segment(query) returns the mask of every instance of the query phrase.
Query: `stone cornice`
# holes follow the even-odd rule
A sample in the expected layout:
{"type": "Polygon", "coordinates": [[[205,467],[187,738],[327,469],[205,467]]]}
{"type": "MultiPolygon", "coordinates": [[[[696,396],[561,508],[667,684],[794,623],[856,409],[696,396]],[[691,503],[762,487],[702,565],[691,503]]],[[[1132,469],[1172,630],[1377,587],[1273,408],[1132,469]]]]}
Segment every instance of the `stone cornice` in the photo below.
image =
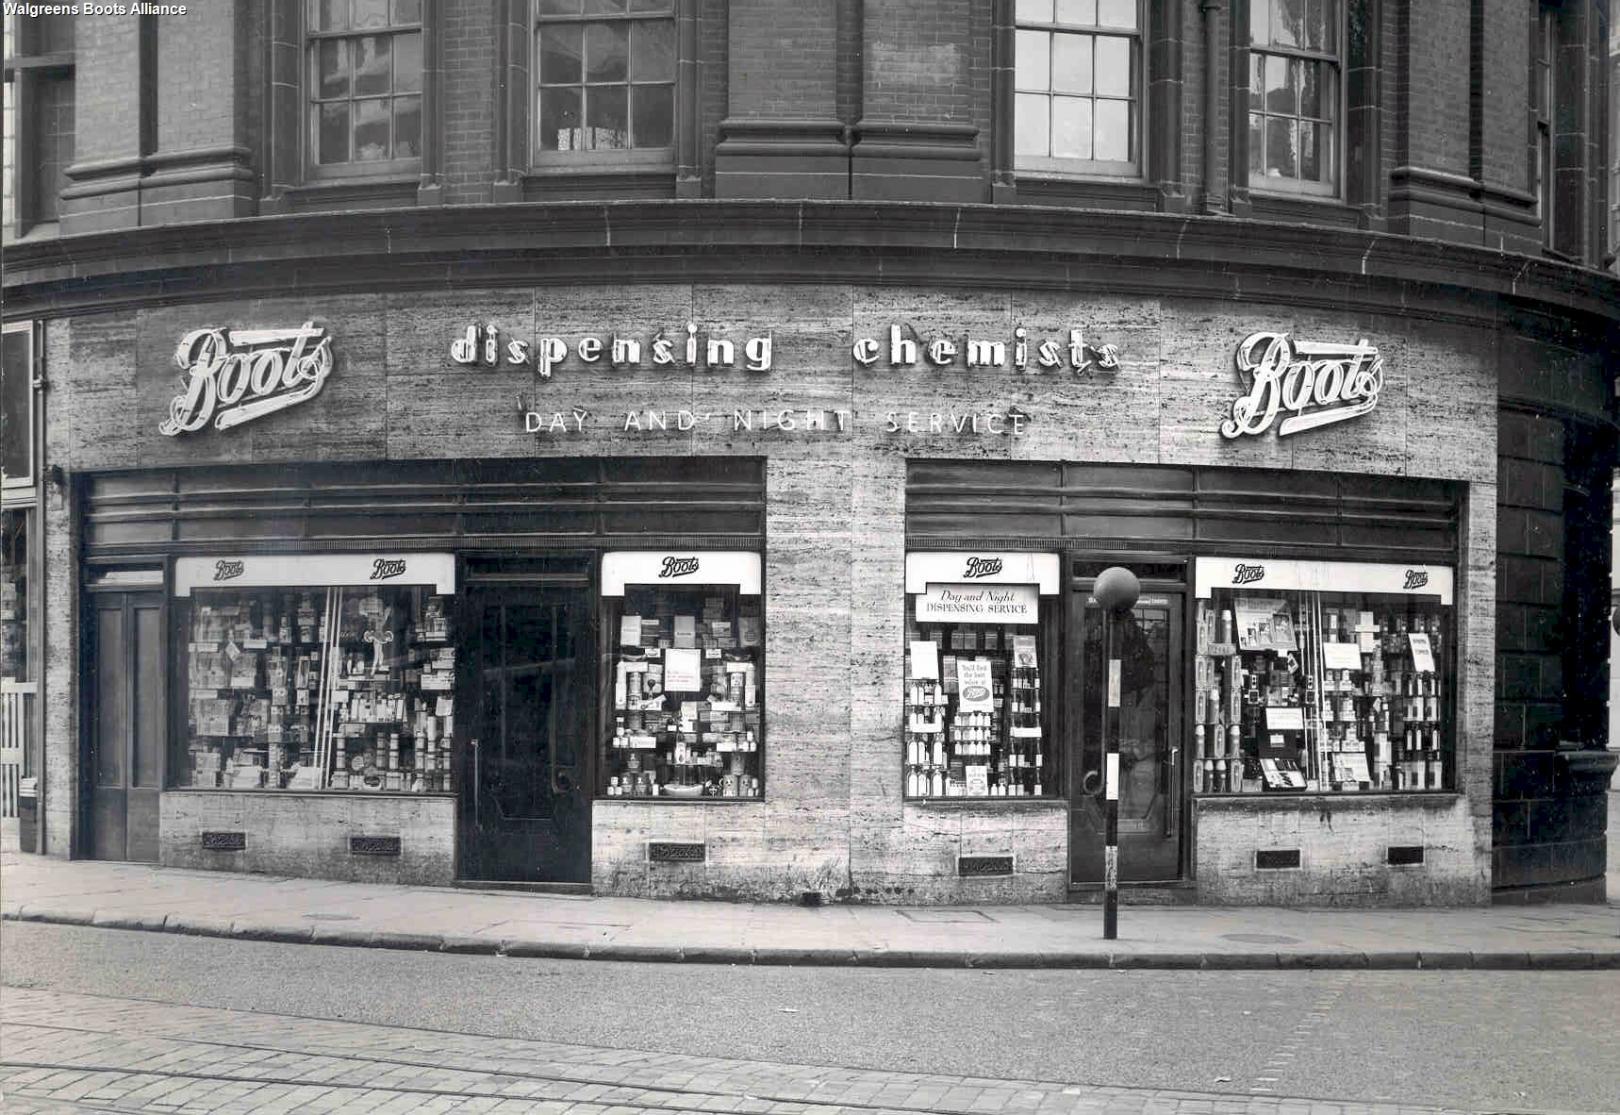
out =
{"type": "Polygon", "coordinates": [[[291,215],[153,227],[16,244],[4,251],[5,318],[43,317],[191,301],[351,292],[644,281],[759,282],[852,282],[1044,289],[1232,299],[1347,312],[1398,313],[1439,320],[1493,325],[1509,313],[1584,319],[1585,327],[1611,336],[1620,329],[1620,279],[1559,262],[1466,246],[1363,231],[1205,216],[1042,207],[829,201],[702,200],[531,203],[291,215]]]}

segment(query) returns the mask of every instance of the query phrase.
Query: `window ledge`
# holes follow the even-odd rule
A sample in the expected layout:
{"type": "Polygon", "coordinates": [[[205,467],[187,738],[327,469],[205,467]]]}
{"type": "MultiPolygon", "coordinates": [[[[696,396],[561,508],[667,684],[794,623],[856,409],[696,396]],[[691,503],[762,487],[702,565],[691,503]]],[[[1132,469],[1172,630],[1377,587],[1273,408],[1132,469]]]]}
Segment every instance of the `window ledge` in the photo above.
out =
{"type": "Polygon", "coordinates": [[[1354,228],[1359,227],[1360,211],[1339,197],[1302,193],[1268,192],[1251,187],[1250,196],[1251,214],[1254,218],[1304,224],[1321,224],[1335,227],[1354,228]]]}
{"type": "Polygon", "coordinates": [[[1465,796],[1460,791],[1430,790],[1347,792],[1318,790],[1290,792],[1220,793],[1193,794],[1193,799],[1199,807],[1226,810],[1298,808],[1316,810],[1341,804],[1346,807],[1365,804],[1382,808],[1407,806],[1418,808],[1450,807],[1465,796]]]}
{"type": "Polygon", "coordinates": [[[676,806],[683,807],[713,805],[763,805],[766,800],[762,797],[738,797],[704,796],[688,798],[660,795],[658,796],[629,796],[621,797],[599,796],[593,799],[593,805],[608,805],[621,806],[647,804],[661,806],[676,806]]]}
{"type": "Polygon", "coordinates": [[[995,808],[1048,808],[1067,807],[1068,802],[1066,798],[1049,795],[1040,797],[1027,796],[1021,797],[965,797],[943,798],[904,798],[904,805],[910,807],[943,808],[953,810],[995,808]]]}

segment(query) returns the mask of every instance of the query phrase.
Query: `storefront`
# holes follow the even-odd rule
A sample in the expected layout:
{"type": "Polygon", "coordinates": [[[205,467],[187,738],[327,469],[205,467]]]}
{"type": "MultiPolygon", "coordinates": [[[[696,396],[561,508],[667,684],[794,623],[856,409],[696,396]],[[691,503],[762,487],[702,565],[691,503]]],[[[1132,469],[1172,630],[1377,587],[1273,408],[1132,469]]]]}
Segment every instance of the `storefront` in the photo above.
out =
{"type": "Polygon", "coordinates": [[[671,287],[517,290],[172,306],[133,314],[119,346],[79,319],[52,321],[57,448],[72,464],[55,529],[73,532],[79,560],[49,573],[81,611],[76,684],[81,802],[51,824],[81,854],[207,868],[441,884],[458,880],[590,888],[600,893],[921,902],[1084,900],[1101,883],[1101,708],[1106,692],[1092,582],[1110,564],[1130,566],[1145,586],[1125,631],[1121,713],[1121,873],[1143,898],[1221,902],[1474,903],[1490,887],[1497,369],[1478,330],[1390,316],[1349,318],[1185,300],[841,286],[671,287]]]}

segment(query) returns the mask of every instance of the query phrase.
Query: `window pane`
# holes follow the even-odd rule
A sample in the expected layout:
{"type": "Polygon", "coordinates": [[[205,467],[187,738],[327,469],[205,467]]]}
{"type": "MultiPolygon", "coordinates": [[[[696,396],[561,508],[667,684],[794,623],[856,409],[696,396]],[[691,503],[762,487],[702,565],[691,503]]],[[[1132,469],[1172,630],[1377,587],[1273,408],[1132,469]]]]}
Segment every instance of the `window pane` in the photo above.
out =
{"type": "Polygon", "coordinates": [[[1092,53],[1095,36],[1079,34],[1060,33],[1053,36],[1053,69],[1052,78],[1054,90],[1069,93],[1090,94],[1093,88],[1092,53]]]}
{"type": "Polygon", "coordinates": [[[364,96],[384,94],[390,91],[391,68],[390,36],[364,36],[355,41],[355,96],[364,96]]]}
{"type": "Polygon", "coordinates": [[[1284,46],[1301,46],[1304,29],[1306,0],[1271,0],[1273,11],[1271,22],[1272,43],[1284,46]]]}
{"type": "Polygon", "coordinates": [[[421,23],[421,0],[393,0],[393,24],[398,25],[406,25],[421,23]]]}
{"type": "Polygon", "coordinates": [[[580,106],[581,92],[575,88],[545,88],[540,93],[540,145],[543,150],[565,151],[578,150],[582,145],[580,106]]]}
{"type": "Polygon", "coordinates": [[[393,157],[398,158],[413,158],[420,157],[421,97],[398,97],[393,101],[394,123],[394,144],[393,157]]]}
{"type": "Polygon", "coordinates": [[[343,40],[324,40],[317,45],[318,96],[322,99],[347,96],[349,91],[348,64],[348,43],[343,40]]]}
{"type": "Polygon", "coordinates": [[[1133,161],[1131,118],[1131,103],[1127,101],[1100,100],[1095,103],[1095,120],[1094,159],[1123,162],[1133,161]]]}
{"type": "Polygon", "coordinates": [[[1309,181],[1323,181],[1324,164],[1320,144],[1325,129],[1309,122],[1302,122],[1300,126],[1300,178],[1309,181]]]}
{"type": "Polygon", "coordinates": [[[592,24],[585,27],[585,81],[590,82],[622,81],[626,79],[627,60],[627,27],[621,24],[592,24]]]}
{"type": "Polygon", "coordinates": [[[388,11],[389,7],[388,0],[353,0],[353,27],[357,29],[370,29],[387,27],[389,20],[388,11]]]}
{"type": "Polygon", "coordinates": [[[1049,116],[1049,98],[1043,95],[1021,93],[1016,95],[1015,126],[1015,153],[1019,155],[1045,157],[1050,154],[1049,116]]]}
{"type": "Polygon", "coordinates": [[[393,56],[394,72],[392,89],[396,92],[416,92],[422,90],[422,38],[420,33],[397,34],[393,39],[393,56]]]}
{"type": "Polygon", "coordinates": [[[539,10],[541,15],[577,15],[580,11],[580,0],[540,0],[539,10]]]}
{"type": "Polygon", "coordinates": [[[322,31],[339,31],[349,29],[349,0],[315,0],[314,6],[317,10],[313,21],[316,29],[322,31]]]}
{"type": "Polygon", "coordinates": [[[1017,0],[1016,9],[1016,20],[1021,22],[1025,21],[1036,22],[1050,22],[1052,18],[1053,5],[1052,0],[1017,0]]]}
{"type": "Polygon", "coordinates": [[[1097,0],[1057,0],[1056,20],[1060,23],[1075,24],[1089,26],[1095,25],[1097,18],[1097,0]]]}
{"type": "Polygon", "coordinates": [[[580,82],[582,73],[582,43],[583,27],[576,25],[556,25],[543,28],[540,35],[540,81],[544,84],[568,84],[580,82]]]}
{"type": "Polygon", "coordinates": [[[1137,24],[1137,0],[1100,0],[1098,18],[1099,25],[1113,27],[1135,28],[1137,24]]]}
{"type": "Polygon", "coordinates": [[[1045,91],[1050,88],[1050,34],[1046,32],[1019,30],[1016,34],[1016,61],[1015,84],[1018,89],[1045,91]]]}
{"type": "Polygon", "coordinates": [[[1296,123],[1289,119],[1268,118],[1266,122],[1266,176],[1297,178],[1296,145],[1296,123]]]}
{"type": "Polygon", "coordinates": [[[626,107],[626,89],[622,85],[587,88],[585,105],[587,146],[594,149],[621,149],[629,146],[628,121],[626,107]]]}
{"type": "Polygon", "coordinates": [[[641,13],[670,12],[673,0],[632,0],[630,7],[632,12],[641,13]]]}
{"type": "Polygon", "coordinates": [[[651,82],[673,81],[675,76],[675,24],[669,20],[638,21],[632,30],[630,79],[637,82],[651,82]]]}
{"type": "Polygon", "coordinates": [[[1092,159],[1092,101],[1084,98],[1053,97],[1052,156],[1059,158],[1092,159]]]}
{"type": "Polygon", "coordinates": [[[386,99],[371,99],[354,102],[354,157],[356,161],[375,161],[389,158],[390,116],[390,101],[386,99]]]}
{"type": "Polygon", "coordinates": [[[653,148],[669,146],[672,141],[673,85],[638,85],[631,88],[633,146],[640,148],[653,148]]]}
{"type": "Polygon", "coordinates": [[[1298,69],[1298,61],[1273,55],[1266,59],[1266,84],[1264,104],[1266,111],[1275,114],[1295,115],[1297,111],[1296,84],[1298,69]]]}
{"type": "Polygon", "coordinates": [[[319,106],[319,161],[324,164],[348,162],[349,156],[349,108],[346,102],[331,104],[319,106]]]}
{"type": "Polygon", "coordinates": [[[1131,39],[1117,36],[1098,36],[1096,40],[1096,90],[1099,95],[1132,96],[1132,66],[1133,44],[1131,39]]]}
{"type": "Polygon", "coordinates": [[[599,14],[616,14],[623,13],[626,8],[626,0],[585,0],[584,9],[586,15],[599,14]]]}
{"type": "Polygon", "coordinates": [[[1258,179],[1264,175],[1264,116],[1257,114],[1249,114],[1249,171],[1251,179],[1258,179]]]}
{"type": "Polygon", "coordinates": [[[1269,19],[1269,8],[1270,0],[1250,0],[1250,41],[1252,45],[1261,46],[1266,45],[1270,42],[1269,19]]]}
{"type": "Polygon", "coordinates": [[[1322,80],[1325,63],[1317,62],[1303,62],[1301,66],[1301,79],[1299,112],[1302,117],[1325,118],[1324,109],[1328,107],[1322,86],[1322,80]]]}
{"type": "Polygon", "coordinates": [[[1336,0],[1309,0],[1309,4],[1303,45],[1310,49],[1326,52],[1334,52],[1338,18],[1336,0]]]}

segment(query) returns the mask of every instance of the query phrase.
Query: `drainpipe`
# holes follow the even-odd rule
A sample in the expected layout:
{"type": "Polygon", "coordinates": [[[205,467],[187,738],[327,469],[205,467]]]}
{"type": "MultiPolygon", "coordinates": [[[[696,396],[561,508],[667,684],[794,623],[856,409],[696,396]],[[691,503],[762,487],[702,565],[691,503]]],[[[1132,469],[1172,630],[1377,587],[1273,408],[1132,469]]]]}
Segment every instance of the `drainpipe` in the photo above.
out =
{"type": "Polygon", "coordinates": [[[1203,211],[1207,214],[1219,214],[1223,208],[1218,202],[1216,190],[1218,180],[1215,169],[1218,149],[1217,137],[1219,112],[1219,60],[1218,53],[1220,13],[1223,7],[1219,0],[1202,0],[1200,7],[1203,16],[1205,68],[1204,77],[1204,119],[1202,169],[1203,189],[1203,211]]]}

